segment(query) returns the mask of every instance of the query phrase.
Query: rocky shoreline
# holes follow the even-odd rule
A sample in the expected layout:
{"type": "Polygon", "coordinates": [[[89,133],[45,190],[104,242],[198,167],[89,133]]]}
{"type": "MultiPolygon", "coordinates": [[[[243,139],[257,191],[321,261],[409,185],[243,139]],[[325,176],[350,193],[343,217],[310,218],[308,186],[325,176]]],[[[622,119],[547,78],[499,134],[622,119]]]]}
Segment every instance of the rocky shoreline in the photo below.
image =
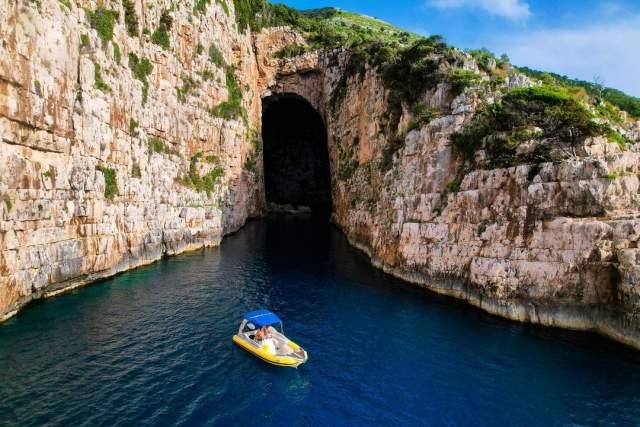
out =
{"type": "Polygon", "coordinates": [[[372,265],[390,275],[431,292],[462,300],[490,314],[514,321],[570,330],[593,332],[636,349],[640,351],[640,332],[636,329],[625,325],[621,315],[617,315],[611,312],[603,312],[597,307],[572,306],[562,305],[553,306],[537,304],[531,301],[510,300],[506,303],[483,295],[466,282],[457,279],[435,278],[416,272],[408,272],[401,268],[386,265],[384,261],[374,255],[370,247],[351,239],[347,238],[351,245],[362,252],[369,258],[372,265]]]}
{"type": "Polygon", "coordinates": [[[38,300],[54,297],[76,289],[82,287],[110,278],[119,274],[155,263],[168,256],[174,256],[207,248],[217,247],[221,244],[221,239],[203,242],[179,244],[179,247],[169,250],[156,251],[147,253],[142,256],[135,259],[124,259],[117,265],[112,268],[84,275],[65,281],[55,283],[21,298],[17,300],[11,310],[0,315],[0,323],[10,319],[26,308],[29,304],[38,300]]]}

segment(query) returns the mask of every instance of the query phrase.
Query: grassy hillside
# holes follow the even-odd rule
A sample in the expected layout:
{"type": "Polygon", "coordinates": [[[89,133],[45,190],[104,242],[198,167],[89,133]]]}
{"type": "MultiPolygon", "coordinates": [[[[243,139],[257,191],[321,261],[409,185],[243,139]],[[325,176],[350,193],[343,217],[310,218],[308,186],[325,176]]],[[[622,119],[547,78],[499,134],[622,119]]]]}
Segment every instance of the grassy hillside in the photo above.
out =
{"type": "Polygon", "coordinates": [[[419,35],[407,32],[379,19],[334,8],[324,8],[301,11],[304,15],[312,19],[325,22],[327,24],[336,27],[344,36],[348,40],[355,41],[353,40],[372,38],[389,42],[395,42],[399,44],[407,44],[420,38],[419,35]]]}
{"type": "MultiPolygon", "coordinates": [[[[352,52],[348,71],[352,74],[362,69],[363,64],[370,63],[379,66],[388,66],[392,70],[387,75],[397,74],[399,68],[420,80],[422,72],[434,72],[436,67],[426,58],[432,53],[436,52],[452,59],[456,50],[445,44],[442,37],[434,36],[427,38],[402,30],[378,19],[333,8],[327,8],[299,11],[280,4],[272,4],[265,0],[234,0],[239,29],[251,28],[255,30],[264,27],[286,25],[296,28],[303,34],[313,48],[333,49],[339,47],[349,48],[352,52]],[[398,64],[402,61],[415,61],[415,64],[398,64]]],[[[627,95],[616,89],[599,87],[595,84],[523,67],[516,69],[524,74],[543,81],[546,86],[569,90],[575,93],[583,91],[599,109],[600,115],[617,118],[617,109],[625,111],[634,117],[640,117],[640,99],[627,95]]],[[[469,51],[484,71],[495,72],[487,69],[486,64],[493,61],[497,65],[498,77],[502,77],[505,70],[509,70],[508,58],[495,58],[488,50],[469,51]]],[[[464,86],[474,81],[474,76],[460,72],[455,72],[448,78],[455,84],[460,83],[464,86]]],[[[302,53],[305,49],[299,46],[293,46],[281,53],[281,57],[292,56],[302,53]]],[[[400,79],[405,77],[398,75],[400,79]]]]}
{"type": "Polygon", "coordinates": [[[518,70],[524,74],[530,77],[541,80],[546,83],[557,84],[570,87],[579,87],[584,89],[590,96],[594,96],[600,97],[635,117],[640,118],[640,98],[630,96],[617,89],[603,87],[594,83],[576,79],[572,79],[566,76],[562,76],[557,74],[536,70],[526,67],[519,67],[518,70]]]}

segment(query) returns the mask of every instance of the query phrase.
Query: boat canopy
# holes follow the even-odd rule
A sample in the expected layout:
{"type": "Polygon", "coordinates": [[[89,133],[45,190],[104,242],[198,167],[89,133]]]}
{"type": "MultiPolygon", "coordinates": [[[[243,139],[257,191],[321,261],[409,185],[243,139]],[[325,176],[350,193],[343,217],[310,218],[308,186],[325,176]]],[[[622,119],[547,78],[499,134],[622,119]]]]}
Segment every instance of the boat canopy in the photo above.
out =
{"type": "Polygon", "coordinates": [[[255,310],[257,311],[252,311],[245,314],[245,319],[252,323],[257,327],[270,326],[282,323],[279,317],[273,313],[267,310],[255,310]]]}

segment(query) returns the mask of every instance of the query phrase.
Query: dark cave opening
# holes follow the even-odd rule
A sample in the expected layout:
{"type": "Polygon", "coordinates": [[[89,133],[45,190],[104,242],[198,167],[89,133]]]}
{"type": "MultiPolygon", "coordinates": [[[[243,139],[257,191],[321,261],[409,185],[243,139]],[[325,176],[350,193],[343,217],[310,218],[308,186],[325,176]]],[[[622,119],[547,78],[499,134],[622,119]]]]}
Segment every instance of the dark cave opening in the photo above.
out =
{"type": "Polygon", "coordinates": [[[273,95],[263,99],[262,135],[264,144],[264,167],[266,196],[267,202],[283,205],[306,206],[311,208],[315,214],[328,215],[331,211],[331,187],[326,128],[321,116],[308,101],[298,95],[286,94],[284,95],[273,95]]]}

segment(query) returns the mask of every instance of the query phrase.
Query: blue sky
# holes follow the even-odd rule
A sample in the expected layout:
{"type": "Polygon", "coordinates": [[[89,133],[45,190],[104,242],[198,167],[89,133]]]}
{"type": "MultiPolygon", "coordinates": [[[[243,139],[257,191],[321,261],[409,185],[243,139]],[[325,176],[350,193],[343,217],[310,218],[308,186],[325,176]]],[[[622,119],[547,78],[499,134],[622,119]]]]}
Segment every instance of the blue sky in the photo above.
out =
{"type": "Polygon", "coordinates": [[[443,34],[451,44],[463,48],[476,48],[485,47],[497,54],[507,53],[514,64],[528,66],[591,81],[596,77],[601,78],[607,86],[615,87],[635,96],[640,96],[640,0],[390,0],[370,0],[366,1],[344,0],[275,0],[300,9],[332,6],[380,18],[402,28],[422,34],[443,34]]]}

